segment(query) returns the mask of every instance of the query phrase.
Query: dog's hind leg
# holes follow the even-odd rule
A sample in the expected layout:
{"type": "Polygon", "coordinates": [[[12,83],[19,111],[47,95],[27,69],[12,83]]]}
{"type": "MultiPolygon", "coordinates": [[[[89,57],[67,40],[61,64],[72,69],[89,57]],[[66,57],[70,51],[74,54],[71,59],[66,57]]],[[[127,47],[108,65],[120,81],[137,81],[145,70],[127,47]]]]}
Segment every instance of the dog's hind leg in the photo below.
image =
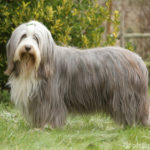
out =
{"type": "Polygon", "coordinates": [[[142,124],[147,127],[150,127],[150,104],[145,111],[145,115],[143,116],[142,117],[142,124]]]}

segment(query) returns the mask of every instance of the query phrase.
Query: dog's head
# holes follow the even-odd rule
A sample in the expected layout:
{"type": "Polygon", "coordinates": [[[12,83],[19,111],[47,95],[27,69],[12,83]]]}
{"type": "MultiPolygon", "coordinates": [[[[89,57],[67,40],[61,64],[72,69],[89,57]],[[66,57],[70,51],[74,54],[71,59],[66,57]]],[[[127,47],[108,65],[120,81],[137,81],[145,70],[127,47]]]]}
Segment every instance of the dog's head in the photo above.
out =
{"type": "Polygon", "coordinates": [[[17,27],[12,34],[11,37],[8,42],[6,47],[7,51],[7,62],[8,66],[6,71],[5,72],[6,75],[10,75],[13,72],[18,75],[21,71],[30,73],[33,69],[37,71],[40,67],[48,74],[48,72],[50,65],[51,58],[53,54],[53,51],[55,43],[54,42],[50,32],[48,30],[43,24],[36,21],[31,21],[27,23],[25,23],[17,27]]]}

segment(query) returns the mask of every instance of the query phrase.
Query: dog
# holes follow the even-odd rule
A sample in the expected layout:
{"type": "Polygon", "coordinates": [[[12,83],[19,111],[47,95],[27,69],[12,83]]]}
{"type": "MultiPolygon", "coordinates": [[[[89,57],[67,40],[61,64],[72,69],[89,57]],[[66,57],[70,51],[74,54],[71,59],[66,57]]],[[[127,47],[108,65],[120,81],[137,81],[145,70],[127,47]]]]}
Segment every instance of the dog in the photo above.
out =
{"type": "Polygon", "coordinates": [[[150,126],[150,102],[148,99],[148,71],[141,57],[134,53],[126,49],[118,47],[107,47],[82,50],[72,47],[64,47],[56,45],[49,30],[41,23],[37,21],[29,21],[29,22],[22,24],[15,29],[10,38],[7,44],[6,51],[7,49],[7,67],[5,74],[9,75],[8,83],[11,89],[11,100],[19,110],[20,109],[23,114],[31,126],[41,128],[48,124],[49,125],[54,128],[58,128],[64,125],[68,113],[78,113],[82,114],[95,113],[104,113],[110,115],[116,122],[125,126],[127,125],[132,126],[132,125],[141,124],[145,126],[150,126]]]}

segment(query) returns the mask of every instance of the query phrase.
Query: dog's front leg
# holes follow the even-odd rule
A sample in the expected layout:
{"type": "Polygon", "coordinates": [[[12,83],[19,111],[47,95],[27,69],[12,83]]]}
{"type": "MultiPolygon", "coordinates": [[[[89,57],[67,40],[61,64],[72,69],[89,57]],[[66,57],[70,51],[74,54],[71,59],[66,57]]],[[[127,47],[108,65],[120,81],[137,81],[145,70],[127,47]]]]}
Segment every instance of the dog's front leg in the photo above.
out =
{"type": "Polygon", "coordinates": [[[65,123],[66,118],[67,114],[67,112],[66,108],[63,104],[61,105],[56,108],[52,110],[52,115],[51,113],[52,118],[50,122],[52,128],[58,128],[62,127],[65,123]]]}

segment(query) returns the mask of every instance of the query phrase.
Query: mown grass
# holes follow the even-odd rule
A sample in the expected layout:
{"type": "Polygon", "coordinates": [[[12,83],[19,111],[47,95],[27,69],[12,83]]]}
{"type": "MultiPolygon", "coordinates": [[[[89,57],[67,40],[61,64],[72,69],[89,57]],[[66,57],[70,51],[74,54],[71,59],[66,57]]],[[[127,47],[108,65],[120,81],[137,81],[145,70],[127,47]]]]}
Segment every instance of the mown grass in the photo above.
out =
{"type": "Polygon", "coordinates": [[[150,150],[150,130],[141,126],[123,128],[117,125],[107,116],[103,116],[96,114],[97,115],[81,116],[69,116],[67,120],[66,126],[61,129],[53,129],[49,128],[41,129],[34,129],[30,127],[19,112],[10,104],[2,102],[4,103],[0,103],[0,150],[150,150]]]}

